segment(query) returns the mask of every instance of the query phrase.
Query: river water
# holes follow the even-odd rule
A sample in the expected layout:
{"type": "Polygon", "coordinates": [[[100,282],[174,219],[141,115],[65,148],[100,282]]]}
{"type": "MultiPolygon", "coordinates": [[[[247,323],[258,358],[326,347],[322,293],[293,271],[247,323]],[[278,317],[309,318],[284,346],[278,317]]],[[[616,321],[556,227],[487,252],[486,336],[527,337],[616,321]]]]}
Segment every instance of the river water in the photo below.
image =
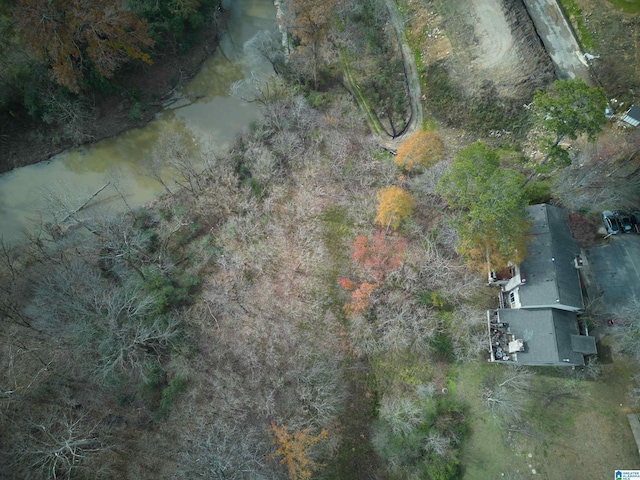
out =
{"type": "Polygon", "coordinates": [[[46,220],[52,211],[60,211],[61,205],[70,209],[78,208],[108,181],[112,183],[92,201],[92,208],[102,212],[124,210],[125,206],[113,186],[126,195],[127,201],[132,207],[139,206],[157,197],[161,192],[161,186],[144,173],[141,165],[150,154],[159,136],[163,133],[187,128],[196,133],[211,136],[216,145],[223,146],[230,143],[237,134],[257,117],[257,105],[229,96],[230,84],[251,75],[252,71],[267,68],[263,65],[255,65],[243,53],[243,44],[261,30],[272,30],[275,26],[276,11],[272,0],[234,0],[227,2],[231,9],[227,32],[221,37],[220,47],[204,64],[197,76],[177,94],[175,98],[146,126],[91,145],[62,153],[45,162],[17,169],[0,176],[0,236],[9,243],[20,240],[22,230],[46,220]]]}

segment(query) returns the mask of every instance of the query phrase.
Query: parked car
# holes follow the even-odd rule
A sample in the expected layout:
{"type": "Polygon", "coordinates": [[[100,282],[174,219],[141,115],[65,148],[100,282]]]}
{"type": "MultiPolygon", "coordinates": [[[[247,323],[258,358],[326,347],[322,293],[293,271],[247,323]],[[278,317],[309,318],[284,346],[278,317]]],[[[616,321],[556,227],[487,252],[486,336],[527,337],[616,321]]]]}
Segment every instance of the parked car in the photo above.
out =
{"type": "Polygon", "coordinates": [[[612,211],[606,210],[602,212],[602,221],[605,228],[608,233],[612,235],[618,234],[620,230],[617,219],[612,211]]]}
{"type": "Polygon", "coordinates": [[[619,224],[620,228],[623,233],[628,233],[632,232],[633,228],[633,224],[630,215],[627,213],[619,210],[615,212],[615,216],[619,224]]]}
{"type": "Polygon", "coordinates": [[[633,229],[636,233],[640,233],[640,211],[632,211],[630,214],[631,219],[633,224],[633,229]]]}

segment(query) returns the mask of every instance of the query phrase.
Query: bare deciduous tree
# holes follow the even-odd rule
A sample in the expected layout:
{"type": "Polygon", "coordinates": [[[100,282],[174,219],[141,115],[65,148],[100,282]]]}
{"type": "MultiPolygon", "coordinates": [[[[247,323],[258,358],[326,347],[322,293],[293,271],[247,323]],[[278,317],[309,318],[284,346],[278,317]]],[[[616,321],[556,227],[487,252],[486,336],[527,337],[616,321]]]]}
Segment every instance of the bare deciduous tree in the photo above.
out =
{"type": "Polygon", "coordinates": [[[493,379],[485,388],[484,397],[488,411],[502,424],[509,425],[513,422],[520,420],[526,408],[529,397],[528,391],[530,387],[533,377],[533,372],[522,367],[512,367],[504,369],[499,379],[493,379]]]}
{"type": "Polygon", "coordinates": [[[268,62],[271,66],[276,74],[281,75],[286,68],[286,60],[282,43],[282,34],[277,30],[268,31],[264,30],[259,32],[244,44],[244,53],[256,63],[268,62]]]}
{"type": "Polygon", "coordinates": [[[615,164],[601,162],[587,164],[563,169],[554,183],[552,192],[562,205],[572,211],[583,211],[596,212],[612,208],[636,208],[640,202],[640,175],[633,173],[629,176],[607,174],[615,168],[615,164]]]}
{"type": "Polygon", "coordinates": [[[177,478],[191,479],[196,477],[215,478],[223,478],[231,480],[238,480],[263,478],[269,468],[266,459],[271,452],[271,443],[265,431],[260,433],[256,428],[248,428],[235,422],[231,419],[218,418],[208,429],[201,429],[193,433],[189,441],[190,447],[181,452],[181,458],[176,472],[177,478]]]}
{"type": "Polygon", "coordinates": [[[451,445],[451,440],[438,431],[432,430],[427,436],[424,441],[424,448],[428,451],[433,451],[437,455],[441,457],[446,457],[450,453],[451,445]]]}
{"type": "Polygon", "coordinates": [[[14,466],[25,474],[25,478],[32,478],[33,472],[39,472],[41,478],[55,480],[76,478],[76,471],[82,471],[88,460],[99,452],[111,448],[98,435],[99,422],[95,424],[88,423],[84,415],[73,415],[55,408],[51,408],[44,418],[30,418],[25,424],[18,426],[19,431],[14,432],[13,446],[16,462],[14,466]]]}
{"type": "Polygon", "coordinates": [[[421,406],[417,403],[405,397],[394,397],[384,396],[381,402],[379,416],[387,422],[394,435],[398,436],[409,435],[423,420],[423,412],[421,406]]]}
{"type": "Polygon", "coordinates": [[[146,359],[159,357],[169,346],[178,333],[178,320],[172,317],[159,314],[156,306],[157,298],[144,292],[133,284],[114,285],[102,278],[95,269],[81,262],[73,261],[64,268],[55,269],[37,284],[29,311],[43,328],[72,344],[76,355],[83,359],[83,363],[101,377],[109,377],[116,373],[136,377],[142,375],[146,359]]]}

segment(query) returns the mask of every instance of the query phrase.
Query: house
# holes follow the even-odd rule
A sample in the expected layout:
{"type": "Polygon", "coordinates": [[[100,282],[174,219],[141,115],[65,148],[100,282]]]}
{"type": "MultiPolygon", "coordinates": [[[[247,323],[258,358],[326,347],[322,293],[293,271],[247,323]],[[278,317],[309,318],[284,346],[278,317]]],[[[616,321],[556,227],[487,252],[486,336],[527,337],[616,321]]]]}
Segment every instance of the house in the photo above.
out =
{"type": "Polygon", "coordinates": [[[528,207],[528,213],[532,224],[527,257],[521,264],[512,266],[506,272],[492,272],[489,283],[500,286],[500,308],[487,311],[487,325],[490,341],[490,361],[524,365],[584,366],[584,355],[596,354],[595,339],[588,336],[578,317],[583,308],[582,288],[579,273],[582,263],[579,249],[569,230],[567,211],[554,206],[542,204],[528,207]]]}
{"type": "Polygon", "coordinates": [[[640,107],[636,106],[637,105],[632,105],[622,118],[623,121],[635,127],[640,126],[640,107]]]}

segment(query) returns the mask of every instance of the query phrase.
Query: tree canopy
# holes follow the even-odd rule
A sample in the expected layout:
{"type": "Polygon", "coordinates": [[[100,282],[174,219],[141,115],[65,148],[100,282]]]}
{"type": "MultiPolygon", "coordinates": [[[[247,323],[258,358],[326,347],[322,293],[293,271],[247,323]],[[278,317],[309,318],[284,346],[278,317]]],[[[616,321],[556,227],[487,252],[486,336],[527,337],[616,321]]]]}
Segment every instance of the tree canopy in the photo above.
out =
{"type": "Polygon", "coordinates": [[[430,166],[438,162],[442,158],[443,148],[442,142],[439,137],[438,133],[434,131],[417,131],[408,137],[399,147],[394,162],[399,166],[406,170],[410,170],[419,167],[423,167],[430,166]]]}
{"type": "Polygon", "coordinates": [[[559,80],[555,81],[552,88],[546,91],[537,91],[534,95],[534,111],[541,126],[545,129],[553,133],[560,138],[564,136],[574,139],[581,134],[587,134],[590,140],[594,140],[596,136],[606,122],[605,109],[607,105],[607,98],[602,88],[592,88],[579,78],[574,80],[559,80]]]}
{"type": "Polygon", "coordinates": [[[410,216],[413,212],[413,208],[415,203],[408,192],[397,186],[389,186],[378,191],[377,196],[378,201],[377,212],[374,222],[383,227],[390,227],[393,229],[397,229],[402,221],[410,216]]]}
{"type": "Polygon", "coordinates": [[[18,31],[32,53],[49,67],[57,83],[66,87],[73,92],[78,92],[81,88],[80,82],[90,66],[102,77],[111,78],[120,65],[132,59],[138,59],[151,64],[151,57],[144,51],[153,45],[153,41],[148,35],[146,21],[140,19],[133,13],[122,8],[121,2],[114,0],[77,0],[73,1],[59,0],[18,0],[15,16],[18,31]]]}
{"type": "Polygon", "coordinates": [[[520,262],[526,254],[526,233],[529,227],[525,210],[527,199],[522,188],[523,176],[510,169],[501,167],[498,152],[488,149],[482,142],[477,142],[462,151],[438,182],[438,191],[451,208],[458,212],[456,227],[459,237],[457,251],[473,269],[480,270],[489,264],[492,269],[503,268],[509,261],[520,262]]]}

